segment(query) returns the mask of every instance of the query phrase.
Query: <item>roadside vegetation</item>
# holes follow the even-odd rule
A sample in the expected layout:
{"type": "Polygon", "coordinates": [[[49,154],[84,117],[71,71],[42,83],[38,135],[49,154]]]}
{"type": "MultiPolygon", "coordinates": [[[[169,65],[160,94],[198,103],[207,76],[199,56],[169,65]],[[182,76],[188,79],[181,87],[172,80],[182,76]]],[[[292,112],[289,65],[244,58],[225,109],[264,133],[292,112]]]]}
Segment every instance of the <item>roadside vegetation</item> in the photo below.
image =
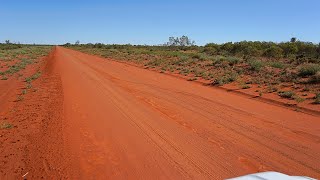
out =
{"type": "Polygon", "coordinates": [[[107,45],[99,43],[93,44],[81,44],[78,42],[75,44],[66,43],[64,46],[87,53],[122,61],[138,64],[147,68],[159,70],[161,72],[176,73],[184,76],[188,76],[188,81],[204,80],[216,86],[221,86],[227,84],[233,83],[242,89],[250,89],[255,86],[260,89],[255,91],[261,96],[266,93],[274,93],[284,98],[291,99],[298,99],[297,101],[302,102],[301,94],[310,93],[314,95],[320,93],[320,44],[315,44],[308,42],[298,41],[295,37],[289,41],[280,43],[253,41],[231,42],[220,44],[210,43],[204,46],[196,46],[188,37],[184,36],[180,38],[171,37],[168,42],[163,45],[155,46],[127,45],[107,45]],[[287,92],[282,92],[282,89],[290,89],[295,95],[287,92]]]}
{"type": "Polygon", "coordinates": [[[53,46],[34,45],[30,45],[14,44],[10,43],[7,39],[6,43],[0,43],[0,79],[3,80],[7,80],[14,75],[19,73],[21,70],[25,69],[28,65],[32,64],[37,63],[38,58],[41,57],[48,55],[52,47],[53,46]]]}
{"type": "Polygon", "coordinates": [[[0,124],[0,129],[9,129],[13,128],[13,125],[9,123],[4,122],[0,124]]]}
{"type": "Polygon", "coordinates": [[[34,74],[29,77],[23,77],[24,75],[19,71],[21,71],[27,68],[27,66],[38,63],[39,58],[48,55],[52,48],[52,46],[36,45],[31,45],[13,44],[8,40],[4,43],[0,43],[0,80],[5,81],[9,80],[14,77],[21,78],[25,78],[26,86],[17,97],[16,102],[22,101],[24,100],[24,96],[32,87],[32,81],[40,77],[41,73],[42,72],[38,71],[34,74]]]}

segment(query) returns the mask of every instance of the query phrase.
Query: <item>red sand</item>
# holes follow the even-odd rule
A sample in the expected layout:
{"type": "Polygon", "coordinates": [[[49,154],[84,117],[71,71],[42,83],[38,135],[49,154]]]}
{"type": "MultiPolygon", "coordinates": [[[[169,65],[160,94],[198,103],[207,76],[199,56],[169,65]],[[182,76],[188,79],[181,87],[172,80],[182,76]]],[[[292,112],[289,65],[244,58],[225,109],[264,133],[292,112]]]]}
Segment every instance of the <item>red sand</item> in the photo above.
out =
{"type": "MultiPolygon", "coordinates": [[[[293,175],[304,175],[320,179],[320,116],[306,114],[223,91],[155,72],[58,47],[51,56],[38,83],[39,90],[25,103],[30,105],[24,108],[24,115],[28,117],[30,110],[37,118],[35,128],[29,128],[25,131],[34,131],[38,126],[38,132],[26,133],[26,138],[18,142],[27,144],[14,152],[24,151],[22,156],[15,155],[10,160],[0,155],[0,160],[7,161],[0,172],[0,177],[21,176],[28,172],[27,178],[36,179],[41,177],[80,179],[221,179],[262,171],[277,171],[293,175]],[[22,167],[16,170],[16,166],[22,167]]],[[[0,130],[1,134],[6,133],[11,130],[0,130]]],[[[0,148],[9,149],[5,145],[0,148]]]]}

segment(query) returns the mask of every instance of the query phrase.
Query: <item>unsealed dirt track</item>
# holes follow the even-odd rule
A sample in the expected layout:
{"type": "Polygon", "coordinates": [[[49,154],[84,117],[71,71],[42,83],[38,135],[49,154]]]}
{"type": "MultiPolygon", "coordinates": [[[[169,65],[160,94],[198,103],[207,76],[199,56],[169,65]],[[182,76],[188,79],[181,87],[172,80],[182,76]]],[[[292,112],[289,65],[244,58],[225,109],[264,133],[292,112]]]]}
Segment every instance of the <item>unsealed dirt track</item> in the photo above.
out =
{"type": "MultiPolygon", "coordinates": [[[[50,69],[55,76],[59,76],[55,82],[61,84],[52,87],[61,88],[63,103],[61,119],[59,132],[55,129],[48,129],[61,138],[53,149],[58,147],[63,155],[59,156],[49,151],[43,164],[45,172],[33,168],[27,176],[32,177],[44,177],[92,179],[223,179],[263,171],[276,171],[293,175],[304,175],[320,179],[320,118],[281,107],[268,104],[251,99],[158,73],[70,50],[58,46],[49,61],[50,69]],[[60,157],[66,161],[54,159],[60,157]]],[[[50,136],[50,141],[54,141],[54,136],[50,136]]],[[[41,145],[45,149],[47,145],[41,145]]]]}

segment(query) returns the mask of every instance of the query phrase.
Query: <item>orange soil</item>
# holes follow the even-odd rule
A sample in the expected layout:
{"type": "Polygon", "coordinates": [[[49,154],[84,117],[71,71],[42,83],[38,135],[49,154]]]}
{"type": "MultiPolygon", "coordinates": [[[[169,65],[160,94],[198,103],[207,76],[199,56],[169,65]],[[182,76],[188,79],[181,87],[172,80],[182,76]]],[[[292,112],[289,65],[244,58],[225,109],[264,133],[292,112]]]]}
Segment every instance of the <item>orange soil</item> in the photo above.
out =
{"type": "Polygon", "coordinates": [[[302,98],[304,98],[304,102],[298,102],[293,99],[283,98],[278,95],[278,93],[267,93],[267,87],[260,87],[256,84],[246,84],[251,87],[248,89],[242,89],[239,82],[234,82],[220,86],[212,85],[212,80],[207,80],[201,77],[197,77],[194,80],[195,75],[191,73],[187,75],[180,74],[180,71],[171,72],[169,71],[163,71],[156,67],[152,68],[144,66],[145,63],[140,63],[142,62],[137,63],[135,62],[111,59],[108,58],[108,60],[116,61],[122,63],[154,71],[190,81],[196,82],[206,86],[210,86],[212,88],[228,91],[228,92],[247,97],[248,98],[253,98],[259,101],[265,102],[266,103],[270,103],[274,105],[283,106],[287,108],[293,109],[293,110],[315,115],[320,116],[320,105],[314,103],[315,99],[314,98],[316,94],[311,92],[306,92],[301,89],[283,88],[278,90],[287,91],[293,91],[302,98]],[[263,92],[261,97],[259,91],[263,92]],[[307,94],[306,96],[303,94],[307,94]]]}
{"type": "Polygon", "coordinates": [[[198,83],[190,82],[155,72],[89,55],[60,47],[57,47],[43,68],[44,74],[37,82],[38,92],[28,94],[29,100],[17,103],[15,108],[24,112],[16,117],[19,112],[7,113],[7,119],[13,118],[18,127],[8,130],[0,130],[0,138],[9,140],[14,136],[20,140],[10,144],[1,144],[1,150],[6,153],[10,152],[10,147],[19,147],[4,157],[0,153],[0,177],[20,177],[28,172],[27,178],[36,179],[41,177],[81,179],[152,179],[156,177],[160,179],[223,179],[261,171],[277,171],[293,175],[302,175],[320,178],[320,116],[296,112],[284,107],[269,104],[221,90],[207,87],[198,83]]]}
{"type": "Polygon", "coordinates": [[[16,60],[13,60],[11,61],[0,61],[0,71],[4,72],[4,71],[8,70],[10,66],[14,65],[18,62],[20,61],[16,60]]]}

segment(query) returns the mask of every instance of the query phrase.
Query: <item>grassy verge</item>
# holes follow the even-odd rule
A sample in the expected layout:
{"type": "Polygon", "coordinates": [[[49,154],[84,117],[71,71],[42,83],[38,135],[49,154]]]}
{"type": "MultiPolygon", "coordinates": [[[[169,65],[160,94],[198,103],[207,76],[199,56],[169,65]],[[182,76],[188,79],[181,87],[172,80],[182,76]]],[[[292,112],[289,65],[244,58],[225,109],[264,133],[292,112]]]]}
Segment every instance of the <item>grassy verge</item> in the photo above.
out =
{"type": "Polygon", "coordinates": [[[25,45],[23,46],[18,46],[17,48],[9,49],[0,49],[0,67],[2,67],[2,71],[0,68],[0,72],[1,80],[7,80],[13,75],[18,73],[29,65],[32,64],[37,63],[38,58],[41,57],[48,55],[52,47],[53,46],[41,46],[25,45]]]}

